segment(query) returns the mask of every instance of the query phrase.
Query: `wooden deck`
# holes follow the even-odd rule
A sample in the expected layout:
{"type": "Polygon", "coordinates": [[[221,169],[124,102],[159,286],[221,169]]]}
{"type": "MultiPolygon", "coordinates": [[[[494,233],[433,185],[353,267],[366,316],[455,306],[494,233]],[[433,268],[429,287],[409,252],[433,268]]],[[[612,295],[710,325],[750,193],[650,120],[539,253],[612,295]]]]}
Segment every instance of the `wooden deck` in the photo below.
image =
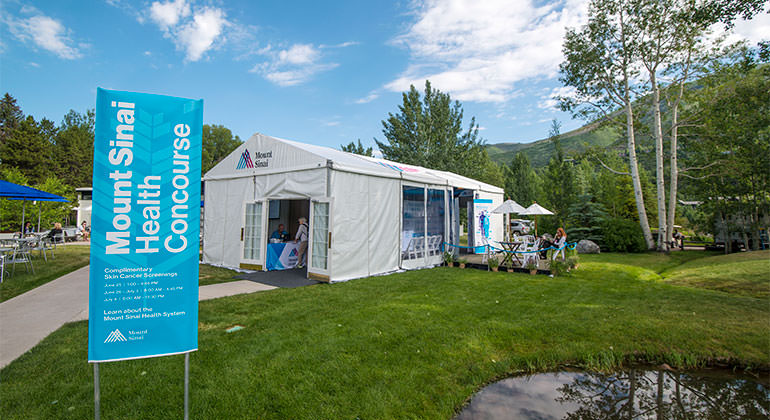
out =
{"type": "MultiPolygon", "coordinates": [[[[459,257],[468,261],[468,266],[479,269],[487,270],[488,268],[487,263],[482,263],[484,255],[482,254],[463,254],[459,257]]],[[[546,260],[542,259],[538,261],[538,274],[550,274],[550,268],[546,260]]],[[[529,270],[519,266],[514,266],[514,272],[529,272],[529,270]]],[[[499,269],[501,271],[505,271],[506,267],[501,266],[499,269]]]]}

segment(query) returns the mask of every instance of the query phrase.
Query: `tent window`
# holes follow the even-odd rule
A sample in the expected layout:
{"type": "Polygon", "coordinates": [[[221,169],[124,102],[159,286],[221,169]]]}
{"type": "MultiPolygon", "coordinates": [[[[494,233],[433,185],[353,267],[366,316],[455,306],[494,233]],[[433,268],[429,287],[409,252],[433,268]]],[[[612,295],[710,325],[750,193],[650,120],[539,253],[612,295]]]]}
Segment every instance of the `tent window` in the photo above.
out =
{"type": "Polygon", "coordinates": [[[424,188],[403,186],[403,212],[402,235],[402,249],[403,259],[413,259],[420,258],[424,255],[425,237],[425,196],[424,188]]]}
{"type": "Polygon", "coordinates": [[[257,202],[255,203],[247,203],[245,211],[244,245],[243,250],[244,253],[243,258],[249,260],[258,260],[261,254],[262,228],[262,202],[257,202]]]}
{"type": "Polygon", "coordinates": [[[329,203],[321,202],[313,202],[312,239],[312,244],[311,267],[326,270],[327,265],[329,214],[329,203]]]}
{"type": "Polygon", "coordinates": [[[427,238],[428,254],[433,255],[438,254],[445,239],[445,216],[446,212],[445,205],[445,190],[428,189],[427,216],[427,238]]]}

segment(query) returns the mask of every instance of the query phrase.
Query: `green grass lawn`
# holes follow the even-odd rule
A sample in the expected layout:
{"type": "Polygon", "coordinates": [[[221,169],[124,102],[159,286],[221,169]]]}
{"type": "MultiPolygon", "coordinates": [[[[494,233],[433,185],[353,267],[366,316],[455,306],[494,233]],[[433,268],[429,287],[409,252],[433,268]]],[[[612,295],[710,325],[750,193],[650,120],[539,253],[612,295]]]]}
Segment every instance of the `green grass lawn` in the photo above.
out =
{"type": "Polygon", "coordinates": [[[199,264],[199,285],[202,286],[212,284],[228,282],[238,280],[233,277],[239,273],[237,271],[205,264],[199,264]]]}
{"type": "MultiPolygon", "coordinates": [[[[33,252],[33,261],[34,273],[27,273],[23,264],[17,264],[14,276],[6,277],[0,285],[0,302],[7,300],[89,264],[90,254],[90,247],[86,245],[67,245],[65,246],[58,246],[55,252],[55,258],[48,252],[48,262],[43,261],[42,256],[38,257],[38,251],[33,252]]],[[[6,266],[6,270],[10,271],[12,267],[6,266]]]]}
{"type": "MultiPolygon", "coordinates": [[[[552,370],[568,365],[604,370],[634,363],[665,363],[678,368],[695,367],[717,361],[751,369],[770,368],[768,330],[770,310],[767,299],[670,284],[657,271],[670,270],[677,264],[653,258],[655,270],[619,262],[624,256],[602,255],[583,259],[579,269],[566,276],[556,278],[453,268],[437,268],[350,281],[340,284],[275,290],[208,301],[200,303],[199,350],[191,355],[191,418],[340,419],[451,418],[473,393],[490,381],[517,373],[552,370]],[[228,334],[225,329],[238,323],[245,329],[228,334]]],[[[0,372],[0,419],[80,419],[93,417],[93,369],[87,362],[87,323],[69,323],[0,372]]],[[[182,417],[183,356],[101,364],[102,417],[113,419],[161,419],[182,417]]]]}
{"type": "Polygon", "coordinates": [[[654,253],[629,254],[609,253],[586,255],[581,255],[581,262],[601,262],[643,267],[658,274],[665,281],[673,284],[695,287],[760,298],[770,298],[770,250],[736,253],[727,255],[717,252],[688,250],[672,252],[668,254],[654,253]]]}

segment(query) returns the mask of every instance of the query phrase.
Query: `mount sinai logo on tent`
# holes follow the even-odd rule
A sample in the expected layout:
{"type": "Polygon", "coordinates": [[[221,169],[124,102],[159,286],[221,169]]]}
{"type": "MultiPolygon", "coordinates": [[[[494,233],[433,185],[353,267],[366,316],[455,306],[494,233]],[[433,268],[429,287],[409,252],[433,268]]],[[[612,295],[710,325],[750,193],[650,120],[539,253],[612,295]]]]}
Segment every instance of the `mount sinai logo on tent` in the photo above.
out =
{"type": "Polygon", "coordinates": [[[108,335],[104,342],[104,343],[108,343],[121,341],[123,342],[127,341],[126,337],[118,330],[120,329],[115,329],[108,335]]]}
{"type": "Polygon", "coordinates": [[[267,168],[272,158],[272,151],[264,152],[254,152],[253,160],[252,158],[248,150],[249,149],[245,149],[241,155],[239,160],[236,166],[236,170],[260,168],[267,168]]]}
{"type": "Polygon", "coordinates": [[[241,155],[241,156],[236,167],[236,171],[237,170],[248,168],[253,169],[254,167],[253,163],[250,156],[248,149],[246,149],[241,155]]]}

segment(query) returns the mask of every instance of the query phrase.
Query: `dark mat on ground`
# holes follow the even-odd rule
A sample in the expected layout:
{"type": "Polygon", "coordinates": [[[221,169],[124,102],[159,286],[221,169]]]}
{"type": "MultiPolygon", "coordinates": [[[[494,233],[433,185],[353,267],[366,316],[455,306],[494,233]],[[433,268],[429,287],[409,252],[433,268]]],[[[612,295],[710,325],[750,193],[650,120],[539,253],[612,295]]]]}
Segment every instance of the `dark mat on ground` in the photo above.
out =
{"type": "Polygon", "coordinates": [[[242,273],[234,278],[252,281],[276,287],[285,288],[293,288],[311,285],[320,283],[316,281],[307,278],[307,268],[296,269],[285,270],[265,271],[259,271],[252,273],[242,273]]]}

